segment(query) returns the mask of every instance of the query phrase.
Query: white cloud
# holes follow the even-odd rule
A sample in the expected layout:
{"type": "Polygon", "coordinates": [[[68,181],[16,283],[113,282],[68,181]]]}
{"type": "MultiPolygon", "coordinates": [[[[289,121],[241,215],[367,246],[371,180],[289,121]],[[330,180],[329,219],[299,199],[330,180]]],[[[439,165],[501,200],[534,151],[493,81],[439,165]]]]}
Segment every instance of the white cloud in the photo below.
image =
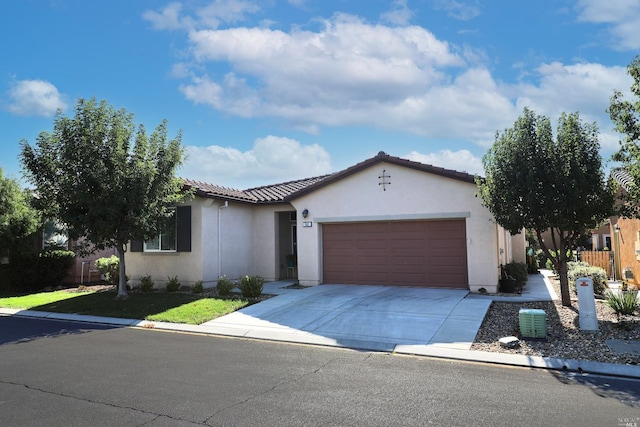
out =
{"type": "Polygon", "coordinates": [[[636,0],[579,0],[577,6],[579,10],[578,18],[580,21],[606,24],[610,26],[610,32],[615,40],[615,44],[614,48],[621,50],[632,50],[640,48],[640,33],[637,28],[640,28],[640,3],[636,0]]]}
{"type": "Polygon", "coordinates": [[[407,4],[407,0],[395,0],[393,3],[393,8],[389,11],[382,14],[381,18],[386,21],[396,25],[407,25],[410,21],[414,13],[408,8],[407,4]]]}
{"type": "Polygon", "coordinates": [[[519,111],[528,106],[538,114],[549,116],[554,123],[562,112],[572,113],[577,111],[585,122],[597,122],[601,135],[601,146],[607,150],[616,150],[619,138],[612,129],[613,125],[606,110],[609,105],[610,98],[616,89],[629,95],[629,88],[632,82],[626,71],[626,67],[619,66],[607,67],[603,65],[590,63],[567,65],[555,62],[550,64],[543,64],[536,70],[539,83],[517,85],[513,89],[517,96],[516,105],[519,111]]]}
{"type": "Polygon", "coordinates": [[[477,17],[480,13],[480,9],[478,0],[436,0],[434,7],[438,10],[443,10],[447,12],[449,16],[459,20],[467,21],[477,17]]]}
{"type": "Polygon", "coordinates": [[[318,144],[304,145],[297,141],[292,139],[270,135],[256,140],[251,150],[243,152],[234,148],[215,145],[207,147],[187,146],[187,159],[180,174],[187,178],[194,179],[227,187],[245,189],[251,187],[271,184],[322,175],[332,172],[330,155],[318,144]]]}
{"type": "Polygon", "coordinates": [[[404,157],[411,160],[431,165],[468,173],[471,174],[483,175],[484,172],[481,158],[474,155],[469,151],[464,149],[456,151],[452,151],[448,149],[445,149],[435,153],[423,154],[416,151],[412,151],[404,157]]]}
{"type": "Polygon", "coordinates": [[[53,116],[58,109],[64,110],[67,106],[57,88],[52,84],[46,81],[40,80],[17,80],[12,83],[8,93],[9,97],[9,102],[7,109],[14,114],[26,116],[53,116]]]}
{"type": "MultiPolygon", "coordinates": [[[[631,84],[624,68],[589,63],[567,64],[557,63],[541,64],[537,69],[522,75],[529,82],[513,84],[496,81],[486,64],[490,62],[485,52],[466,46],[452,46],[422,27],[372,24],[352,15],[338,14],[322,22],[322,28],[313,31],[296,28],[289,31],[258,27],[209,28],[189,31],[189,51],[192,56],[175,67],[173,73],[185,78],[179,88],[186,98],[197,104],[207,105],[224,113],[246,118],[273,117],[284,120],[292,128],[318,134],[323,127],[368,126],[394,131],[401,131],[432,138],[466,140],[488,147],[493,143],[495,132],[511,126],[525,105],[555,120],[561,112],[579,111],[584,120],[597,122],[603,135],[603,147],[610,149],[617,138],[611,132],[612,126],[606,112],[613,89],[625,90],[631,84]]],[[[455,10],[469,7],[479,13],[478,2],[446,3],[455,10]]],[[[406,6],[406,2],[398,1],[395,6],[406,6]]]]}
{"type": "Polygon", "coordinates": [[[143,13],[143,18],[150,22],[156,30],[172,30],[185,29],[190,30],[198,27],[217,28],[224,23],[234,23],[244,20],[247,14],[259,12],[260,8],[256,2],[247,0],[214,0],[207,5],[196,10],[194,18],[183,13],[183,4],[176,2],[170,3],[159,11],[148,10],[143,13]]]}
{"type": "Polygon", "coordinates": [[[150,22],[156,30],[175,30],[191,26],[192,22],[191,19],[184,18],[180,16],[182,9],[182,4],[175,2],[167,5],[159,12],[148,10],[143,13],[143,18],[150,22]]]}

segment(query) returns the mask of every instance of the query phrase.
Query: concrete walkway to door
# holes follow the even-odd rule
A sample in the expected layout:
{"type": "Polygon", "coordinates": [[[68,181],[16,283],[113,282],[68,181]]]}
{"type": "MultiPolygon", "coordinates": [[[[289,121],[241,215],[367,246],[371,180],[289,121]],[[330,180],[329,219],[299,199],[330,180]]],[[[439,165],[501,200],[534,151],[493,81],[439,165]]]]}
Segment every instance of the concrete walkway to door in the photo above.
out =
{"type": "Polygon", "coordinates": [[[278,296],[200,325],[207,332],[225,335],[383,351],[393,351],[399,346],[432,346],[463,350],[469,350],[492,299],[468,299],[468,290],[458,290],[356,285],[323,285],[302,289],[287,289],[284,282],[266,283],[265,293],[281,293],[278,296]]]}

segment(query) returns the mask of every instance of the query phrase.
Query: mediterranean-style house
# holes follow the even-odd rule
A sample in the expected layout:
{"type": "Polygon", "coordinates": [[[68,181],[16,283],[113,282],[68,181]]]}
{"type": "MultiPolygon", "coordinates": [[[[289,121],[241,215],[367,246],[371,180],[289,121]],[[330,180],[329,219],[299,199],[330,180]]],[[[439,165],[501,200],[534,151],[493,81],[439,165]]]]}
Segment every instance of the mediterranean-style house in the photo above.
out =
{"type": "Polygon", "coordinates": [[[201,280],[207,286],[215,286],[218,277],[238,278],[244,275],[260,275],[268,281],[295,277],[301,285],[311,286],[324,283],[411,286],[497,291],[501,263],[525,260],[525,240],[523,234],[512,236],[494,221],[491,214],[481,203],[473,175],[428,165],[381,153],[339,172],[318,177],[249,189],[243,191],[185,179],[184,186],[195,190],[195,198],[175,210],[175,223],[155,239],[145,242],[131,242],[126,257],[127,272],[134,285],[141,276],[150,275],[158,286],[176,275],[184,286],[201,280]]]}

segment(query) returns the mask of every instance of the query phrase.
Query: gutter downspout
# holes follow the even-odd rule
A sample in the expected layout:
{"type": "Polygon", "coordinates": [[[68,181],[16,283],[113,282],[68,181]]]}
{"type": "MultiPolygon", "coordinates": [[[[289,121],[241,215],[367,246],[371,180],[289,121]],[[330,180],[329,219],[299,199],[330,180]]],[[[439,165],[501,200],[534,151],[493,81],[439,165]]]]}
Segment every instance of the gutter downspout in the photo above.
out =
{"type": "Polygon", "coordinates": [[[222,252],[221,250],[222,246],[221,244],[222,242],[221,237],[221,213],[222,209],[230,207],[229,206],[229,202],[225,200],[225,203],[217,208],[219,209],[218,213],[218,231],[217,229],[218,237],[218,277],[222,276],[221,266],[222,266],[221,260],[222,256],[222,252]]]}

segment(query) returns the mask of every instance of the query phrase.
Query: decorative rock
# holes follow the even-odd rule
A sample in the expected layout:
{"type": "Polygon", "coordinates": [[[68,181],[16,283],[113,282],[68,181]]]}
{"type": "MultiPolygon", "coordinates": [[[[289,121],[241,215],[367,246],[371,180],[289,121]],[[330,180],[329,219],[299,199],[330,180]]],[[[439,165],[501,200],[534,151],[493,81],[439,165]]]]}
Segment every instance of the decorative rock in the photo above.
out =
{"type": "Polygon", "coordinates": [[[499,342],[502,347],[507,348],[516,348],[520,346],[520,341],[517,337],[513,336],[507,336],[509,337],[504,337],[499,339],[499,342]]]}

